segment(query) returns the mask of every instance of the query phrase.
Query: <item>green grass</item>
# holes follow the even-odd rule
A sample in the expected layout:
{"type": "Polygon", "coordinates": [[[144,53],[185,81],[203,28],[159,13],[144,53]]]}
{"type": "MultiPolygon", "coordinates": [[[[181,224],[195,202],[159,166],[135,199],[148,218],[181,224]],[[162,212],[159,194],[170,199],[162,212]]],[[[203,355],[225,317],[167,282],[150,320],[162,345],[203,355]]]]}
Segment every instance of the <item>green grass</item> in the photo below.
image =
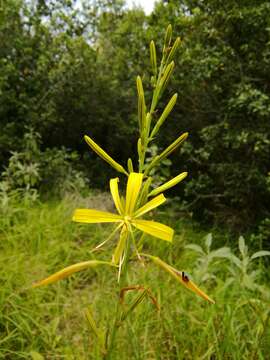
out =
{"type": "MultiPolygon", "coordinates": [[[[0,224],[1,253],[0,258],[0,307],[0,359],[101,359],[96,340],[90,331],[84,315],[84,309],[90,305],[99,326],[104,329],[112,319],[117,299],[115,270],[108,268],[90,269],[49,286],[31,290],[32,283],[68,265],[93,258],[90,250],[109,234],[112,228],[110,225],[80,225],[71,222],[71,215],[74,207],[87,205],[99,208],[104,205],[104,197],[100,196],[89,200],[69,198],[57,203],[50,202],[33,205],[18,203],[5,209],[1,215],[0,224]]],[[[215,259],[206,269],[194,251],[185,249],[185,245],[192,243],[203,244],[205,234],[188,222],[182,222],[172,213],[165,214],[159,213],[160,219],[178,230],[172,248],[162,241],[152,238],[147,239],[145,252],[150,252],[169,262],[179,269],[187,271],[198,282],[205,275],[215,275],[206,279],[199,285],[216,301],[216,305],[211,305],[189,292],[153,265],[148,264],[144,267],[136,262],[132,266],[129,276],[130,284],[145,285],[149,287],[161,306],[161,313],[157,312],[150,301],[145,301],[139,305],[117,334],[117,346],[113,355],[114,359],[249,359],[269,359],[270,337],[269,305],[270,293],[269,287],[257,288],[246,288],[236,273],[232,274],[232,264],[226,259],[215,259]]],[[[262,261],[256,261],[252,267],[262,272],[257,278],[259,286],[263,284],[265,270],[262,261]]],[[[101,259],[110,259],[113,242],[105,251],[94,255],[101,259]]],[[[130,301],[134,294],[127,294],[126,301],[130,301]]],[[[218,246],[222,246],[220,237],[217,233],[218,246]]],[[[111,207],[110,203],[106,203],[105,207],[111,207]]]]}

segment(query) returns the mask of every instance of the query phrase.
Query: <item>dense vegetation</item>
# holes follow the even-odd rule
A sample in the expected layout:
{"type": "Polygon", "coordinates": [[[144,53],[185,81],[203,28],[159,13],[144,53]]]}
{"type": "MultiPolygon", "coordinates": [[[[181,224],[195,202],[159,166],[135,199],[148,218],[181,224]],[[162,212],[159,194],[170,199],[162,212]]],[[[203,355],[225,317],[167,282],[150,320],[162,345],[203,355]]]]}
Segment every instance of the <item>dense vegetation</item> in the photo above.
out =
{"type": "MultiPolygon", "coordinates": [[[[246,247],[242,238],[233,250],[225,246],[224,233],[205,234],[194,224],[174,220],[173,212],[159,215],[161,220],[174,226],[177,232],[172,247],[157,239],[146,239],[146,251],[152,252],[181,269],[185,269],[196,282],[216,300],[216,305],[210,305],[177,283],[161,270],[148,264],[144,268],[135,262],[129,275],[131,284],[147,284],[161,306],[160,314],[147,299],[139,305],[118,334],[118,340],[113,359],[161,360],[226,359],[268,359],[270,343],[270,289],[261,257],[246,247]]],[[[97,257],[89,252],[111,232],[112,226],[78,225],[70,221],[71,214],[78,205],[109,209],[113,207],[105,194],[92,194],[89,198],[70,197],[58,202],[37,203],[33,206],[26,202],[22,203],[13,202],[0,219],[0,282],[1,286],[0,301],[0,359],[10,360],[25,359],[39,360],[52,359],[82,360],[101,359],[98,344],[85,319],[84,310],[90,306],[99,327],[103,329],[108,326],[116,300],[115,291],[116,276],[114,271],[108,268],[84,271],[56,284],[38,289],[29,289],[31,283],[68,265],[97,257]]],[[[130,293],[126,301],[133,298],[130,293]]]]}
{"type": "MultiPolygon", "coordinates": [[[[160,136],[148,154],[148,162],[185,130],[191,135],[180,151],[162,162],[161,175],[151,174],[154,182],[159,184],[183,171],[189,171],[189,177],[169,193],[172,198],[166,211],[159,210],[158,218],[176,230],[173,248],[146,235],[146,249],[178,268],[187,271],[190,277],[217,302],[211,307],[146,263],[144,268],[132,262],[128,282],[147,285],[161,306],[161,313],[146,298],[128,318],[127,324],[120,329],[112,359],[268,359],[270,343],[270,318],[269,259],[270,217],[270,40],[270,3],[259,0],[226,1],[214,0],[180,0],[157,1],[153,14],[146,16],[140,8],[128,9],[122,0],[77,1],[73,0],[6,0],[0,3],[0,222],[0,359],[99,359],[101,355],[82,312],[90,303],[93,316],[101,329],[107,328],[116,295],[116,276],[110,269],[85,271],[49,287],[30,289],[31,283],[71,264],[94,258],[90,250],[112,232],[110,226],[73,225],[70,215],[77,206],[111,210],[112,204],[105,193],[95,189],[108,190],[108,177],[117,175],[90,151],[82,138],[87,133],[100,144],[121,164],[136,152],[137,124],[137,99],[135,79],[137,74],[142,75],[146,99],[149,103],[152,89],[145,87],[152,82],[147,44],[155,38],[160,59],[165,27],[170,23],[182,40],[176,56],[176,68],[164,98],[169,98],[178,91],[178,102],[160,136]]],[[[154,115],[158,119],[165,104],[162,100],[154,115]]],[[[129,293],[126,298],[127,304],[133,300],[129,293]]]]}
{"type": "Polygon", "coordinates": [[[64,147],[70,152],[77,151],[84,164],[84,168],[92,186],[97,187],[103,186],[108,170],[93,154],[89,154],[87,147],[82,140],[84,133],[89,134],[106,148],[120,162],[130,156],[136,144],[136,97],[135,76],[142,72],[146,81],[149,76],[148,43],[153,38],[163,40],[162,30],[170,22],[183,41],[177,55],[177,70],[167,93],[179,92],[179,101],[159,141],[161,148],[168,144],[176,132],[189,131],[190,137],[181,154],[173,157],[173,166],[167,165],[166,172],[174,175],[179,169],[190,171],[186,187],[181,187],[184,207],[206,223],[218,222],[239,233],[251,229],[260,228],[260,239],[266,245],[269,237],[270,163],[270,86],[270,46],[269,39],[270,17],[270,5],[268,1],[249,0],[238,2],[233,1],[205,0],[162,1],[157,3],[154,12],[147,17],[141,9],[128,10],[120,0],[81,1],[79,6],[75,0],[47,1],[6,0],[0,10],[0,127],[0,155],[2,167],[7,165],[12,150],[17,152],[24,151],[23,134],[29,133],[29,127],[40,135],[40,151],[64,147]]]}

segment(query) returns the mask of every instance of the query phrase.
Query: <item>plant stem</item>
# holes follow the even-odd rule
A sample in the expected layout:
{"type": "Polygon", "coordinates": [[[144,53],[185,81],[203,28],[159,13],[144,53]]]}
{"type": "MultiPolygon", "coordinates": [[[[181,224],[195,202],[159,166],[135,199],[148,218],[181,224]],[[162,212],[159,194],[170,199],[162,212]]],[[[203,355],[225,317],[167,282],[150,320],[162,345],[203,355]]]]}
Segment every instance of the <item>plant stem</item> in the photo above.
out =
{"type": "MultiPolygon", "coordinates": [[[[121,320],[121,315],[120,317],[122,310],[121,306],[120,297],[117,302],[115,314],[115,316],[111,330],[110,338],[106,353],[104,356],[104,360],[109,360],[111,359],[112,353],[114,346],[116,334],[118,330],[122,323],[121,320]]],[[[131,242],[130,233],[127,239],[127,241],[126,254],[123,262],[121,274],[119,281],[118,291],[118,295],[119,295],[121,290],[127,282],[128,266],[131,248],[131,242]]]]}
{"type": "MultiPolygon", "coordinates": [[[[156,99],[157,93],[157,89],[159,85],[165,64],[166,64],[165,59],[166,56],[163,51],[163,53],[161,63],[159,69],[158,77],[156,83],[152,96],[151,103],[148,120],[149,123],[147,127],[148,127],[148,131],[145,138],[145,142],[142,150],[142,154],[140,155],[139,166],[139,172],[143,172],[144,165],[145,161],[146,152],[148,148],[148,144],[149,144],[153,138],[149,137],[151,130],[151,124],[152,118],[156,108],[158,101],[158,99],[156,99]]],[[[141,136],[142,138],[142,133],[141,136]]]]}

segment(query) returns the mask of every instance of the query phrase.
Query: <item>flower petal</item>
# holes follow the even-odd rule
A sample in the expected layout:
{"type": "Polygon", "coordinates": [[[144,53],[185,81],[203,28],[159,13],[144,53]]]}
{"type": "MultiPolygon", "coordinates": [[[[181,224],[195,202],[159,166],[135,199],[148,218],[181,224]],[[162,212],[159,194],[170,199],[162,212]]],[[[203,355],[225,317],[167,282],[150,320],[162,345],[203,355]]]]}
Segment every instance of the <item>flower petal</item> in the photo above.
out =
{"type": "Polygon", "coordinates": [[[114,203],[116,208],[120,214],[123,214],[123,207],[120,199],[118,186],[119,178],[115,178],[110,180],[110,188],[111,194],[113,198],[114,203]]]}
{"type": "Polygon", "coordinates": [[[160,194],[148,202],[143,206],[136,211],[134,215],[135,218],[139,217],[157,207],[166,201],[166,199],[163,194],[160,194]]]}
{"type": "Polygon", "coordinates": [[[121,231],[119,240],[116,248],[113,255],[112,262],[113,264],[118,265],[123,254],[125,248],[126,242],[128,236],[128,232],[126,226],[123,226],[123,227],[121,231]]]}
{"type": "Polygon", "coordinates": [[[131,223],[134,226],[140,230],[155,237],[171,242],[173,237],[174,231],[173,229],[163,224],[157,222],[145,220],[138,220],[133,219],[131,223]]]}
{"type": "Polygon", "coordinates": [[[138,197],[142,183],[143,178],[143,174],[139,173],[130,173],[129,177],[128,178],[126,193],[126,214],[131,215],[135,207],[136,203],[136,201],[138,197]]]}
{"type": "Polygon", "coordinates": [[[44,279],[40,281],[33,284],[32,287],[38,287],[43,285],[47,285],[53,283],[57,281],[65,278],[75,273],[90,267],[95,267],[99,265],[103,265],[116,266],[113,264],[108,262],[95,260],[89,260],[91,261],[87,261],[75,264],[67,267],[44,279]]]}
{"type": "Polygon", "coordinates": [[[123,218],[119,215],[107,212],[97,210],[93,209],[76,209],[73,215],[73,216],[72,220],[76,222],[87,223],[102,223],[119,222],[123,221],[123,218]]]}

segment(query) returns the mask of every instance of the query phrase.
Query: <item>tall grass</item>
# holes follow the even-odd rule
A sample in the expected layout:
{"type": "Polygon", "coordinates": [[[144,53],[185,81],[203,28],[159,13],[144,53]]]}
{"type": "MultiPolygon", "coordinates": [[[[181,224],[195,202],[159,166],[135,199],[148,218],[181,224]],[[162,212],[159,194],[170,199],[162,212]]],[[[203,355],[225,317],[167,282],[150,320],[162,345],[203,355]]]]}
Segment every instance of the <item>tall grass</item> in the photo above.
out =
{"type": "MultiPolygon", "coordinates": [[[[95,339],[91,333],[84,315],[84,309],[90,306],[98,325],[105,328],[116,303],[115,295],[116,273],[111,269],[92,269],[75,275],[54,285],[37,289],[30,288],[33,281],[38,280],[70,264],[94,258],[91,249],[102,240],[101,237],[111,232],[111,226],[74,225],[71,221],[71,214],[78,204],[76,198],[67,198],[60,202],[37,203],[33,205],[21,202],[10,204],[1,215],[0,224],[0,280],[1,284],[0,297],[0,359],[100,359],[100,353],[95,339]]],[[[135,264],[129,274],[131,284],[148,286],[161,307],[160,313],[147,298],[139,305],[118,334],[117,346],[112,357],[117,359],[270,359],[269,351],[270,347],[270,289],[266,285],[262,288],[246,288],[240,281],[231,261],[227,258],[216,258],[205,268],[197,253],[185,247],[190,243],[203,244],[204,233],[176,219],[174,214],[161,214],[159,216],[178,229],[173,248],[153,238],[147,239],[147,245],[154,254],[170,261],[170,263],[196,277],[200,272],[212,274],[201,285],[216,301],[216,305],[210,305],[201,300],[176,283],[150,264],[141,265],[135,264]]],[[[88,206],[100,208],[102,203],[107,209],[111,204],[104,204],[103,197],[100,195],[84,200],[88,206]]],[[[256,261],[251,269],[262,270],[261,274],[257,278],[258,284],[263,285],[263,262],[256,261]]],[[[131,292],[126,294],[125,301],[129,302],[135,295],[131,292]]],[[[102,258],[102,251],[98,256],[102,258]]]]}

